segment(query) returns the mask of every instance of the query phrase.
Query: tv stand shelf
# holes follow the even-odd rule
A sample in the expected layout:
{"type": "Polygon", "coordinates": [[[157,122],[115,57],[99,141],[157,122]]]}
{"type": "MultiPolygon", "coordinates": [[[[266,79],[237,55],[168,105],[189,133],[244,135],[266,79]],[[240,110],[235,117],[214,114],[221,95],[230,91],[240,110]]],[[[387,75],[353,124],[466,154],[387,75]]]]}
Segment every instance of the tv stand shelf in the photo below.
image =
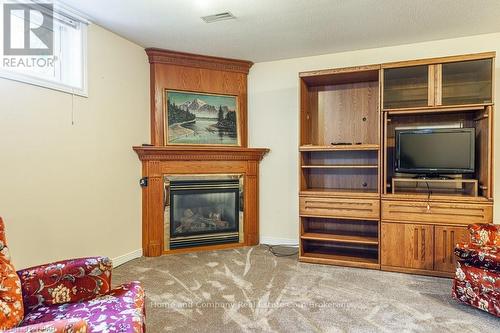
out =
{"type": "Polygon", "coordinates": [[[449,195],[458,194],[466,196],[477,197],[478,195],[478,180],[474,179],[462,179],[458,178],[448,179],[430,179],[408,178],[398,178],[394,177],[392,180],[391,190],[392,188],[392,194],[407,193],[429,193],[429,190],[433,194],[444,194],[449,195]]]}
{"type": "Polygon", "coordinates": [[[378,151],[380,147],[379,144],[343,144],[341,145],[303,145],[299,147],[299,151],[304,152],[332,151],[378,151]]]}
{"type": "Polygon", "coordinates": [[[353,165],[343,165],[339,164],[335,165],[334,164],[330,165],[302,165],[301,167],[304,169],[322,169],[320,168],[329,169],[357,169],[355,168],[364,169],[377,169],[379,165],[369,165],[371,164],[361,165],[362,164],[357,165],[351,164],[353,165]]]}
{"type": "Polygon", "coordinates": [[[335,197],[349,197],[360,198],[358,197],[364,198],[368,197],[369,198],[374,198],[376,199],[380,197],[380,195],[376,189],[355,189],[337,188],[333,189],[323,188],[308,188],[300,191],[298,196],[313,196],[326,197],[330,196],[335,197]]]}

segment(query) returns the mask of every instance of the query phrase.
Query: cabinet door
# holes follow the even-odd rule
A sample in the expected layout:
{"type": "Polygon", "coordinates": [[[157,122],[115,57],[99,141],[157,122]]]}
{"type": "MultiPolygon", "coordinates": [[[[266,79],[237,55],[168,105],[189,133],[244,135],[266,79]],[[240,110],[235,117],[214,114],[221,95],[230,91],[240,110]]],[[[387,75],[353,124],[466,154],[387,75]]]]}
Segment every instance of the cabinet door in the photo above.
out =
{"type": "Polygon", "coordinates": [[[436,101],[436,105],[443,105],[447,106],[452,105],[485,104],[492,103],[492,81],[493,59],[482,59],[478,60],[445,63],[437,66],[437,77],[442,79],[438,83],[441,87],[437,86],[436,101]]]}
{"type": "Polygon", "coordinates": [[[429,82],[434,81],[433,71],[429,70],[430,66],[426,65],[419,65],[419,66],[392,68],[387,68],[383,70],[383,109],[393,109],[419,107],[423,107],[430,106],[434,104],[433,96],[434,92],[429,86],[429,82]]]}
{"type": "Polygon", "coordinates": [[[381,230],[381,264],[387,266],[428,270],[433,270],[433,248],[434,234],[432,225],[407,224],[401,223],[382,223],[381,230]]]}
{"type": "Polygon", "coordinates": [[[468,240],[469,234],[466,227],[435,226],[435,243],[434,252],[435,256],[434,263],[434,269],[438,271],[449,272],[454,272],[456,265],[456,259],[454,252],[455,245],[459,242],[468,240]]]}

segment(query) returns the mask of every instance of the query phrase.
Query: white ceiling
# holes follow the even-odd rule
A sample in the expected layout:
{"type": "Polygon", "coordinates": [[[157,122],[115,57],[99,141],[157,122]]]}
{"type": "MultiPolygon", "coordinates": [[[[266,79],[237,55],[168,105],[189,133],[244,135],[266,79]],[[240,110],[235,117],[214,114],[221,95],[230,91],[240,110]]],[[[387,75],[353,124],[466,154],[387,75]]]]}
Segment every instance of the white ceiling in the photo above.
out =
{"type": "Polygon", "coordinates": [[[394,45],[480,34],[500,31],[500,0],[60,0],[65,4],[88,16],[92,21],[144,47],[156,47],[180,51],[250,60],[255,62],[331,53],[342,51],[394,45]],[[238,19],[206,24],[199,17],[223,12],[231,11],[238,19]]]}

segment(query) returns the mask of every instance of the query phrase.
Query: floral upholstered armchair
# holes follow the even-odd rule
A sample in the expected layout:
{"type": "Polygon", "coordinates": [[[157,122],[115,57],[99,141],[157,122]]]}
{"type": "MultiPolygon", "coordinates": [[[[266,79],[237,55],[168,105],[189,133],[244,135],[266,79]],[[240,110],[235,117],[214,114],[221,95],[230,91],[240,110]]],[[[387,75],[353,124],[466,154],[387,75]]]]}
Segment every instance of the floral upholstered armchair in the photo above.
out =
{"type": "Polygon", "coordinates": [[[139,333],[144,332],[145,315],[144,308],[144,291],[139,282],[130,282],[111,290],[111,274],[112,264],[108,258],[96,257],[68,260],[26,269],[16,272],[11,263],[5,237],[4,224],[0,217],[0,332],[18,333],[28,332],[75,333],[98,332],[122,332],[139,333]]]}
{"type": "Polygon", "coordinates": [[[455,250],[458,260],[456,275],[453,283],[452,292],[453,297],[460,301],[500,317],[500,254],[499,250],[500,242],[500,226],[489,224],[477,224],[468,226],[471,236],[471,242],[458,244],[455,250]]]}

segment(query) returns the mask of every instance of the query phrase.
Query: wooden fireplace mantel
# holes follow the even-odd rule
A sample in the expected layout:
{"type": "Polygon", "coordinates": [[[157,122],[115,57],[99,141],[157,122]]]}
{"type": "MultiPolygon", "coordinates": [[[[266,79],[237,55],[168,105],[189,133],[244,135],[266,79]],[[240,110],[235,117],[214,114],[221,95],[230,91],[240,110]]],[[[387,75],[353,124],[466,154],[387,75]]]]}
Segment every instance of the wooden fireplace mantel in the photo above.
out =
{"type": "Polygon", "coordinates": [[[189,160],[193,161],[198,160],[223,161],[260,161],[267,152],[270,150],[266,148],[225,147],[213,147],[215,146],[205,147],[167,146],[136,146],[132,148],[138,154],[140,161],[153,160],[189,160]]]}
{"type": "Polygon", "coordinates": [[[201,147],[143,146],[135,146],[134,149],[142,162],[142,177],[147,177],[147,186],[143,186],[143,228],[142,232],[143,252],[145,256],[157,256],[167,253],[194,251],[256,245],[259,243],[259,209],[258,205],[259,163],[262,158],[269,150],[264,148],[220,147],[201,147]],[[244,178],[244,216],[243,239],[237,244],[230,244],[203,246],[187,249],[165,250],[164,231],[164,175],[193,175],[206,174],[241,174],[244,178]]]}
{"type": "Polygon", "coordinates": [[[222,58],[153,48],[145,49],[150,62],[151,132],[151,146],[139,146],[133,147],[142,163],[142,177],[147,179],[143,184],[142,196],[143,216],[143,227],[142,231],[143,249],[144,256],[157,256],[166,253],[193,251],[241,246],[257,245],[259,241],[258,182],[260,161],[269,150],[264,148],[248,148],[247,95],[247,76],[252,62],[244,60],[222,58]],[[208,174],[236,174],[243,177],[244,193],[243,230],[241,230],[239,243],[195,247],[188,249],[178,249],[172,250],[166,245],[164,231],[164,203],[165,175],[206,175],[208,174]],[[236,96],[240,128],[239,139],[240,147],[209,145],[169,145],[165,140],[165,91],[169,89],[192,92],[236,96]]]}

